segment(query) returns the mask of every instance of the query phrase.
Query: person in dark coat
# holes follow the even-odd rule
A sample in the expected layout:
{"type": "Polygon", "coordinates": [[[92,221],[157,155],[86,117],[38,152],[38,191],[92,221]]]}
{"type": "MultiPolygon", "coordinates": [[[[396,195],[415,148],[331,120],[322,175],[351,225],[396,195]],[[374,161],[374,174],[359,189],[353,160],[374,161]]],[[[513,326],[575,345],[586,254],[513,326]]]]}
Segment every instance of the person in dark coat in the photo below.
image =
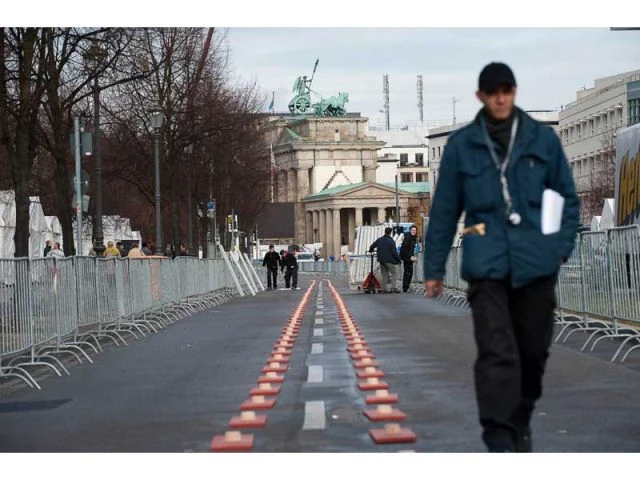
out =
{"type": "Polygon", "coordinates": [[[293,290],[297,290],[298,274],[298,264],[295,250],[291,250],[285,254],[284,258],[285,272],[285,287],[293,290]]]}
{"type": "Polygon", "coordinates": [[[396,285],[397,279],[397,266],[401,263],[401,259],[398,253],[395,241],[391,236],[393,229],[386,226],[384,235],[373,242],[369,248],[369,252],[377,251],[377,256],[381,269],[381,281],[383,293],[401,293],[396,285]],[[390,290],[387,286],[390,277],[391,285],[390,290]]]}
{"type": "Polygon", "coordinates": [[[404,236],[400,251],[400,257],[403,263],[403,281],[402,288],[403,292],[408,292],[413,277],[414,267],[414,263],[416,260],[415,251],[418,240],[417,233],[417,225],[412,225],[408,234],[404,236]]]}
{"type": "Polygon", "coordinates": [[[542,378],[549,352],[554,321],[555,287],[559,267],[572,253],[579,223],[579,203],[572,174],[557,134],[551,128],[536,121],[515,105],[516,83],[512,70],[504,63],[491,63],[480,72],[477,96],[484,106],[473,121],[450,136],[441,161],[438,184],[430,213],[424,256],[425,286],[429,298],[441,295],[446,262],[460,215],[465,212],[465,230],[461,276],[469,282],[468,295],[472,313],[477,354],[474,370],[477,403],[483,441],[490,452],[527,452],[532,450],[530,420],[536,402],[542,394],[542,378]],[[564,197],[560,231],[543,233],[541,226],[541,205],[545,189],[553,190],[564,197]]]}
{"type": "Polygon", "coordinates": [[[275,252],[274,245],[271,244],[263,259],[263,267],[266,267],[267,275],[267,287],[269,290],[273,289],[277,289],[277,282],[278,268],[283,265],[282,260],[279,254],[275,252]]]}

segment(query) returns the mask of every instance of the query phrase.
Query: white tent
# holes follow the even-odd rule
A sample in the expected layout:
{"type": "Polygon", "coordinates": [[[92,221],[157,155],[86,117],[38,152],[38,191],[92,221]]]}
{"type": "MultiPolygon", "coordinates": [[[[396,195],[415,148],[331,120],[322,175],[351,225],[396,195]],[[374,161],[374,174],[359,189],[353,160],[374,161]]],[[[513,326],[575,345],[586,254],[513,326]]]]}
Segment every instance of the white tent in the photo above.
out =
{"type": "Polygon", "coordinates": [[[63,237],[62,232],[62,228],[60,222],[56,216],[45,216],[48,226],[48,233],[47,238],[53,242],[58,242],[62,245],[62,239],[63,237]]]}
{"type": "Polygon", "coordinates": [[[606,230],[615,227],[615,199],[609,198],[605,199],[602,211],[600,222],[600,230],[606,230]]]}
{"type": "Polygon", "coordinates": [[[599,231],[600,229],[601,216],[594,216],[592,219],[590,226],[590,231],[595,232],[595,231],[599,231]]]}
{"type": "Polygon", "coordinates": [[[30,197],[29,218],[29,257],[31,258],[43,256],[43,252],[47,238],[49,229],[40,201],[39,197],[35,196],[36,197],[30,197]]]}
{"type": "Polygon", "coordinates": [[[13,191],[0,191],[0,216],[2,219],[4,224],[2,234],[0,241],[3,244],[1,249],[3,258],[10,258],[14,256],[15,250],[14,238],[16,222],[15,221],[15,197],[13,191]]]}

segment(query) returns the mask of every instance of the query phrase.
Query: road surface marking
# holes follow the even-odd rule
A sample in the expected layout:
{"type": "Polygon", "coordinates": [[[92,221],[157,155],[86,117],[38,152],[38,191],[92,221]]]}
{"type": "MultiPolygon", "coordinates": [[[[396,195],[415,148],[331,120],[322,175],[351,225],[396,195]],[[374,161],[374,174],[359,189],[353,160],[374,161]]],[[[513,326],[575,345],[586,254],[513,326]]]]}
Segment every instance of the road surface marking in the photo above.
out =
{"type": "Polygon", "coordinates": [[[320,365],[312,365],[308,367],[308,378],[307,383],[323,383],[323,367],[320,365]]]}
{"type": "Polygon", "coordinates": [[[324,330],[321,328],[314,328],[314,332],[313,336],[323,336],[324,334],[324,330]]]}
{"type": "Polygon", "coordinates": [[[323,344],[321,343],[313,343],[312,345],[311,354],[322,354],[323,352],[323,344]]]}
{"type": "Polygon", "coordinates": [[[307,401],[305,404],[305,415],[303,427],[303,430],[325,429],[326,425],[325,414],[325,406],[324,401],[307,401]]]}

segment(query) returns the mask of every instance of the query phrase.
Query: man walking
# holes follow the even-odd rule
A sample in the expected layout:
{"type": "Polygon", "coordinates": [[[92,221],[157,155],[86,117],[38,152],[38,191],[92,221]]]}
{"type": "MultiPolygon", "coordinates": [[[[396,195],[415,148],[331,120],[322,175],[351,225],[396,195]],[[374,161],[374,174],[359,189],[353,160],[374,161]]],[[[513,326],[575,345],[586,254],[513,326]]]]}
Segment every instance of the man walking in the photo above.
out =
{"type": "Polygon", "coordinates": [[[451,135],[441,162],[438,185],[433,202],[425,246],[424,265],[427,295],[433,298],[441,294],[446,261],[461,213],[465,212],[465,232],[461,276],[469,282],[468,297],[472,312],[477,354],[474,370],[476,394],[483,441],[490,452],[531,452],[530,420],[535,403],[542,395],[542,380],[552,336],[554,308],[556,304],[554,289],[559,268],[572,252],[579,222],[579,204],[571,171],[559,140],[553,130],[534,120],[515,105],[516,83],[512,70],[504,63],[491,63],[480,72],[477,97],[484,105],[473,122],[451,135]],[[544,234],[541,227],[541,205],[545,188],[553,190],[564,198],[560,231],[544,234]]]}
{"type": "Polygon", "coordinates": [[[383,293],[401,293],[397,286],[397,266],[402,262],[398,254],[396,244],[394,240],[391,236],[393,229],[386,226],[383,236],[373,242],[369,249],[370,254],[377,249],[377,257],[380,264],[381,272],[381,283],[383,293]],[[386,287],[390,276],[391,288],[386,287]]]}
{"type": "Polygon", "coordinates": [[[296,251],[297,250],[293,249],[284,255],[285,275],[285,284],[286,288],[291,288],[291,290],[297,290],[298,272],[298,264],[296,256],[296,251]]]}
{"type": "Polygon", "coordinates": [[[403,263],[403,283],[402,288],[403,292],[408,292],[413,277],[414,267],[414,263],[416,260],[415,252],[418,239],[417,234],[417,225],[411,225],[409,234],[404,236],[400,251],[400,257],[403,263]]]}
{"type": "Polygon", "coordinates": [[[278,270],[279,266],[282,266],[282,260],[279,254],[275,251],[274,246],[275,245],[271,244],[263,259],[263,267],[266,267],[267,273],[267,287],[270,291],[273,287],[273,289],[277,289],[277,280],[278,270]]]}

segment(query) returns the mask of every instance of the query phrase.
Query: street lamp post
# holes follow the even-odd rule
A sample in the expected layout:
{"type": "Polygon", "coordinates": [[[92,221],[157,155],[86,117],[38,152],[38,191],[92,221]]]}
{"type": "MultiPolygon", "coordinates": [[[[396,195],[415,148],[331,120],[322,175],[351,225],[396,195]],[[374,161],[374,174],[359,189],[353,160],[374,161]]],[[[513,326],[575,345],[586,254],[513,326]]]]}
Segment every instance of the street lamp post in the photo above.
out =
{"type": "Polygon", "coordinates": [[[156,105],[149,110],[150,120],[154,145],[155,180],[155,238],[156,236],[154,255],[162,255],[161,217],[160,200],[161,202],[160,187],[160,133],[164,118],[164,112],[160,106],[156,105]]]}
{"type": "Polygon", "coordinates": [[[98,72],[104,60],[105,52],[98,44],[94,44],[88,50],[84,57],[86,66],[94,77],[92,89],[94,109],[93,130],[93,144],[92,153],[94,157],[95,165],[95,211],[93,225],[93,237],[94,241],[93,248],[97,256],[103,256],[104,252],[106,248],[104,244],[103,221],[102,175],[102,165],[99,141],[100,125],[100,90],[98,76],[98,72]]]}

